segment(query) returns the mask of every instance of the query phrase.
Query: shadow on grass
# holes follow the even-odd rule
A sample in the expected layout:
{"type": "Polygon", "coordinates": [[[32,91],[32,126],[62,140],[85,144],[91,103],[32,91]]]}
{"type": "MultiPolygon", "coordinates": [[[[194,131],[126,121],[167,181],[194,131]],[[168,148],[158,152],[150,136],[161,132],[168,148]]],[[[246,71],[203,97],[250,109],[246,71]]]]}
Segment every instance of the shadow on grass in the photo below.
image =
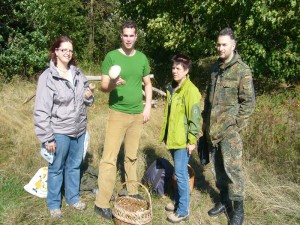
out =
{"type": "MultiPolygon", "coordinates": [[[[219,200],[219,194],[209,182],[206,178],[204,174],[204,168],[200,163],[197,154],[193,154],[190,158],[189,163],[195,171],[195,178],[194,189],[199,191],[202,193],[208,193],[213,202],[218,202],[219,200]]],[[[173,163],[171,155],[170,153],[169,155],[167,150],[165,155],[164,153],[158,154],[157,151],[151,146],[147,146],[140,150],[144,154],[145,158],[145,170],[150,167],[150,166],[157,158],[162,157],[168,160],[173,164],[173,163]]],[[[121,178],[121,181],[125,181],[124,156],[125,157],[124,151],[124,147],[122,144],[117,160],[117,172],[118,170],[121,178]]],[[[166,195],[170,197],[170,199],[174,200],[174,190],[171,184],[173,182],[169,182],[169,185],[168,185],[166,190],[165,191],[166,195]]]]}
{"type": "Polygon", "coordinates": [[[125,181],[125,170],[124,165],[125,155],[124,148],[124,144],[122,144],[120,148],[119,153],[117,159],[117,172],[119,171],[122,183],[123,182],[125,181]]]}
{"type": "Polygon", "coordinates": [[[192,155],[190,158],[189,163],[195,171],[195,181],[194,188],[199,190],[201,192],[207,192],[213,200],[215,202],[219,201],[218,200],[218,194],[208,181],[206,179],[204,175],[204,167],[201,165],[200,165],[199,161],[194,158],[195,156],[196,155],[192,155]]]}
{"type": "MultiPolygon", "coordinates": [[[[205,177],[204,174],[204,168],[195,157],[199,156],[195,154],[193,154],[190,158],[189,163],[195,171],[195,178],[194,189],[196,189],[200,191],[201,192],[207,192],[213,200],[213,202],[217,202],[219,200],[218,195],[218,194],[205,177]]],[[[163,157],[167,159],[166,155],[158,155],[155,150],[151,147],[144,147],[143,151],[145,155],[146,165],[146,170],[158,157],[163,157]]],[[[173,182],[168,182],[170,183],[165,191],[168,196],[173,200],[174,198],[174,190],[171,184],[173,182]]],[[[171,164],[173,164],[172,160],[170,160],[171,164]]],[[[171,154],[170,155],[171,159],[172,159],[171,154]]]]}
{"type": "Polygon", "coordinates": [[[149,146],[147,146],[142,149],[144,150],[142,150],[145,155],[146,167],[145,167],[146,169],[150,167],[149,166],[158,158],[161,157],[166,158],[162,155],[158,155],[153,147],[149,146]]]}

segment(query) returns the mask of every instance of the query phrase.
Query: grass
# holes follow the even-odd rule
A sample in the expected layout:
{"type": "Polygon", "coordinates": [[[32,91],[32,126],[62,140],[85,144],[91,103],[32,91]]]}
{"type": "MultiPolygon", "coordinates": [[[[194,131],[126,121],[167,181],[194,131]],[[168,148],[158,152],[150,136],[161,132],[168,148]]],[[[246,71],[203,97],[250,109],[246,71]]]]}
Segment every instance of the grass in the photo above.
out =
{"type": "Polygon", "coordinates": [[[272,170],[283,178],[287,177],[297,183],[300,183],[300,109],[300,85],[290,90],[280,89],[268,94],[264,94],[258,97],[256,110],[249,123],[250,125],[244,133],[246,156],[247,160],[258,160],[262,161],[272,170]]]}
{"type": "MultiPolygon", "coordinates": [[[[299,88],[285,92],[278,92],[272,96],[265,94],[257,97],[257,108],[248,127],[243,134],[245,142],[245,158],[246,196],[245,207],[246,219],[245,224],[258,225],[270,224],[275,225],[289,224],[293,225],[300,224],[299,143],[299,88]]],[[[47,165],[45,160],[39,154],[40,144],[35,135],[33,124],[33,113],[34,99],[23,106],[24,100],[35,92],[36,85],[17,79],[9,84],[2,84],[0,88],[0,140],[1,144],[0,165],[0,224],[6,225],[23,224],[98,224],[115,224],[111,221],[107,221],[95,215],[93,211],[95,196],[87,193],[82,194],[82,199],[87,203],[88,207],[82,214],[63,204],[64,219],[50,219],[45,199],[41,199],[26,192],[23,188],[30,180],[39,168],[47,165]]],[[[228,224],[225,215],[215,218],[210,218],[207,213],[217,199],[218,194],[215,187],[210,165],[204,167],[200,166],[197,154],[194,152],[190,162],[196,172],[194,189],[191,195],[190,212],[190,220],[184,224],[199,225],[209,225],[228,224]]],[[[151,121],[146,124],[142,135],[138,157],[138,178],[142,177],[145,170],[157,157],[164,157],[172,161],[170,155],[163,145],[157,142],[160,129],[164,103],[160,99],[157,109],[153,107],[151,121]]],[[[92,157],[90,163],[97,168],[103,148],[104,134],[107,117],[107,95],[96,90],[96,103],[89,110],[89,122],[88,129],[91,137],[88,151],[92,157]]],[[[153,212],[152,225],[167,225],[164,207],[172,198],[172,190],[162,199],[151,193],[153,212]]],[[[118,167],[117,188],[120,184],[122,179],[122,160],[123,154],[121,153],[118,160],[118,167]]]]}

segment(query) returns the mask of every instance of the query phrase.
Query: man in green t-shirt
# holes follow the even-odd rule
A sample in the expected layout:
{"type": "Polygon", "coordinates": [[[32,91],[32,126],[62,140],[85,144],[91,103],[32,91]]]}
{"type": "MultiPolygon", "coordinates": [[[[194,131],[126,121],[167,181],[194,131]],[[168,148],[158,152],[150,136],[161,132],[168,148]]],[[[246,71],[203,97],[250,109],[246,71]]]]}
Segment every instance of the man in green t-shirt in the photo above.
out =
{"type": "MultiPolygon", "coordinates": [[[[152,86],[149,74],[150,68],[147,57],[141,52],[134,49],[135,43],[137,39],[137,27],[134,21],[128,21],[122,24],[120,37],[122,41],[122,47],[112,51],[107,54],[101,66],[102,73],[101,90],[104,92],[109,92],[109,113],[108,122],[106,130],[104,148],[100,162],[99,169],[98,183],[99,191],[96,197],[95,206],[95,212],[104,218],[111,219],[112,215],[109,202],[113,193],[116,177],[116,166],[117,158],[122,142],[124,142],[124,149],[125,155],[124,159],[125,177],[126,180],[137,180],[137,175],[136,171],[137,165],[137,152],[139,144],[139,140],[143,129],[143,124],[149,121],[150,115],[152,96],[152,86]],[[110,78],[110,68],[117,65],[121,67],[120,75],[114,79],[110,78]],[[145,107],[143,104],[143,98],[142,81],[144,84],[146,99],[145,107]]],[[[137,188],[133,185],[127,185],[128,194],[134,197],[140,197],[137,193],[137,188]]]]}

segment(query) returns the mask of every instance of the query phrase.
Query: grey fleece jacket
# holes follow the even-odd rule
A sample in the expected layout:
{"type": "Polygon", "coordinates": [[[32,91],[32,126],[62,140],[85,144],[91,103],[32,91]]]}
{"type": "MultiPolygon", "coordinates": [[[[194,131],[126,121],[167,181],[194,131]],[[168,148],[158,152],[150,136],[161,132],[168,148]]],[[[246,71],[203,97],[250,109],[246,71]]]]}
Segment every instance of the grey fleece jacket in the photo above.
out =
{"type": "Polygon", "coordinates": [[[34,121],[35,131],[39,140],[43,143],[54,139],[54,135],[55,133],[67,135],[71,137],[78,137],[86,131],[87,123],[87,106],[91,106],[94,100],[93,96],[87,99],[86,100],[85,93],[88,87],[89,81],[77,67],[73,66],[70,67],[74,82],[72,84],[67,80],[61,77],[56,69],[53,62],[51,60],[49,68],[44,71],[39,78],[37,87],[34,111],[34,121]]]}

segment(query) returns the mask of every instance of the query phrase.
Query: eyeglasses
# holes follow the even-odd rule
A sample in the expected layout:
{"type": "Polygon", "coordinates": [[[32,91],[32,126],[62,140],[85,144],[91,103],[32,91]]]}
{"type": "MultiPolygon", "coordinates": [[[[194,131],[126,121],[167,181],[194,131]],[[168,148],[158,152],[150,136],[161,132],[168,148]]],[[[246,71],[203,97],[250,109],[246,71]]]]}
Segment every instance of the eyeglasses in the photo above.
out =
{"type": "Polygon", "coordinates": [[[66,49],[62,49],[58,48],[58,50],[60,50],[63,54],[68,53],[72,54],[75,52],[72,50],[66,49]]]}

